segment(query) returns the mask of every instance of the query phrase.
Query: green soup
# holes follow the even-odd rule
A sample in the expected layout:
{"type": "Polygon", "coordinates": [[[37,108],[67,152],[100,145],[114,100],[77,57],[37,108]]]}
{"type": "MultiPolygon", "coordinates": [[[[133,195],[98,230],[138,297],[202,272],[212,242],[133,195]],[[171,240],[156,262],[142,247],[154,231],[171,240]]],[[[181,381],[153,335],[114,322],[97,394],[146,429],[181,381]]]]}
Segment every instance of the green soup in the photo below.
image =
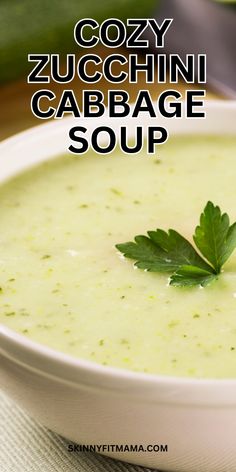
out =
{"type": "Polygon", "coordinates": [[[209,199],[229,213],[232,222],[236,220],[235,192],[236,188],[236,137],[199,136],[174,137],[158,151],[159,159],[142,154],[135,156],[122,155],[118,150],[110,156],[103,157],[90,153],[82,157],[64,156],[42,164],[1,185],[0,193],[0,322],[36,341],[72,355],[104,364],[138,371],[168,375],[213,378],[236,377],[236,251],[231,257],[218,281],[204,288],[183,288],[169,287],[167,275],[134,270],[132,261],[121,258],[114,246],[118,243],[132,240],[134,236],[159,227],[165,229],[174,228],[190,240],[203,208],[209,199]]]}

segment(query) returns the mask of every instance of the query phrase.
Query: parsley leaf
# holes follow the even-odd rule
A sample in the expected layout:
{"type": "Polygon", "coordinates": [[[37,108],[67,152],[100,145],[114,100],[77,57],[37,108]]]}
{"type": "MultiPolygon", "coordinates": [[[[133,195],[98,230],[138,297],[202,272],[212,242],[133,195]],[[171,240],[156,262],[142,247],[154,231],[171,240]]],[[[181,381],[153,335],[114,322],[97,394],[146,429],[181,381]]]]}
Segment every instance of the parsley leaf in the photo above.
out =
{"type": "Polygon", "coordinates": [[[175,230],[171,229],[167,232],[161,229],[153,231],[148,231],[146,235],[140,235],[135,237],[133,242],[117,244],[116,247],[125,257],[136,260],[135,266],[146,271],[171,273],[170,285],[181,286],[194,286],[198,285],[205,286],[214,280],[221,271],[223,265],[232,253],[236,246],[236,222],[230,226],[229,218],[226,213],[222,214],[220,208],[209,201],[200,217],[200,224],[196,228],[193,238],[197,247],[205,259],[201,257],[188,240],[187,240],[175,230]]]}
{"type": "Polygon", "coordinates": [[[137,259],[135,264],[138,268],[156,272],[174,272],[184,265],[188,265],[197,266],[208,271],[212,271],[212,269],[198,254],[191,244],[177,232],[171,229],[167,232],[160,229],[155,230],[157,231],[148,231],[148,236],[139,235],[134,238],[134,242],[130,242],[122,244],[117,244],[116,247],[126,258],[137,259]]]}
{"type": "Polygon", "coordinates": [[[203,287],[207,285],[217,278],[217,274],[207,271],[201,268],[195,266],[187,265],[188,266],[183,266],[173,274],[171,275],[170,280],[170,285],[179,286],[191,286],[200,285],[203,287]]]}
{"type": "Polygon", "coordinates": [[[217,273],[220,273],[222,267],[233,251],[236,246],[236,223],[230,226],[229,216],[226,213],[222,214],[220,208],[209,201],[200,217],[200,225],[196,227],[193,238],[196,245],[206,259],[210,262],[217,273]]]}

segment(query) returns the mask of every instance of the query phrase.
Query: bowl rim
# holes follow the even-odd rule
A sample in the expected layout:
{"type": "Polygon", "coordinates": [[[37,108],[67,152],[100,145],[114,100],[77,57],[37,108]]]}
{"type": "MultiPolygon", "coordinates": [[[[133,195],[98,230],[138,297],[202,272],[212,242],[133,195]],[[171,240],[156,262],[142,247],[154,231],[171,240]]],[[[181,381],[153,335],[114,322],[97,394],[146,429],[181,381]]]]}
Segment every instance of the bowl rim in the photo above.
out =
{"type": "MultiPolygon", "coordinates": [[[[188,393],[190,403],[199,404],[197,397],[201,393],[200,403],[211,404],[219,403],[221,397],[221,403],[236,403],[236,378],[199,378],[153,374],[133,371],[127,369],[110,366],[105,366],[96,362],[77,357],[58,351],[40,343],[34,341],[1,324],[0,325],[0,355],[26,368],[39,372],[43,375],[59,378],[61,381],[76,384],[83,384],[90,387],[125,393],[130,389],[130,394],[152,397],[159,387],[159,400],[177,403],[182,403],[183,389],[187,395],[183,401],[188,403],[188,393]],[[216,398],[211,393],[217,390],[216,398]],[[168,390],[171,392],[169,396],[165,397],[168,390]],[[228,396],[229,386],[232,390],[228,396]]],[[[58,122],[52,121],[34,127],[8,138],[0,143],[0,153],[23,140],[28,139],[45,130],[50,131],[54,129],[63,129],[75,123],[74,119],[68,117],[58,122]]],[[[236,111],[236,100],[225,101],[217,100],[206,102],[206,109],[215,111],[228,110],[236,111]]]]}

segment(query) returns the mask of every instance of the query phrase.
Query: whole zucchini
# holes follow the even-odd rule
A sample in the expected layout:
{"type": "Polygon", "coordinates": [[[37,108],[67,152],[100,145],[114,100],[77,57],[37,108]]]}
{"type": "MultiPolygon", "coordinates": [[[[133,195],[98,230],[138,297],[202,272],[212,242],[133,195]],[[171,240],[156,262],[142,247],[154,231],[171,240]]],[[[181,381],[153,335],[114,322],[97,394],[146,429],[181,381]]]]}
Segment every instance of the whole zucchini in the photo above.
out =
{"type": "Polygon", "coordinates": [[[26,75],[33,65],[28,63],[27,57],[28,53],[64,53],[76,51],[77,46],[74,40],[73,33],[75,23],[82,18],[91,17],[100,22],[107,18],[116,17],[121,19],[147,17],[150,15],[156,4],[156,0],[61,0],[0,0],[0,82],[8,81],[26,75]]]}

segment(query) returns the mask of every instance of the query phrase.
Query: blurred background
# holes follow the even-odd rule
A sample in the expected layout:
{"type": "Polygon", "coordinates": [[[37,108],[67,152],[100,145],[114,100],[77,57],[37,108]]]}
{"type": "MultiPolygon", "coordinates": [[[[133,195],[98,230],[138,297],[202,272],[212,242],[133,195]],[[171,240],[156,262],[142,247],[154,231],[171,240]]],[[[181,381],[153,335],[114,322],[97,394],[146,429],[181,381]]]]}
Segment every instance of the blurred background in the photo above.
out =
{"type": "MultiPolygon", "coordinates": [[[[207,53],[208,69],[207,99],[218,98],[227,99],[231,98],[236,99],[236,0],[97,0],[42,0],[0,0],[0,140],[42,122],[31,114],[30,99],[35,90],[43,88],[39,85],[26,84],[27,75],[34,65],[27,62],[27,54],[32,53],[59,53],[63,61],[67,53],[75,53],[77,57],[87,52],[76,45],[73,35],[74,26],[79,19],[89,17],[94,18],[100,23],[105,19],[115,17],[126,21],[127,18],[156,18],[159,22],[164,18],[174,18],[174,22],[166,35],[166,53],[178,53],[184,57],[188,53],[207,53]]],[[[129,91],[131,100],[135,98],[138,90],[142,88],[149,89],[154,100],[161,91],[168,88],[168,84],[146,84],[140,73],[139,83],[130,85],[127,81],[118,87],[129,91]]],[[[90,51],[103,57],[116,52],[126,55],[132,51],[126,51],[125,47],[109,50],[100,44],[90,51]]],[[[76,77],[69,87],[74,89],[78,102],[81,92],[85,85],[76,77]]],[[[46,84],[59,98],[64,88],[63,84],[46,84]]],[[[105,92],[112,86],[104,80],[102,80],[95,86],[105,92]]],[[[182,92],[193,85],[180,84],[174,86],[182,92]]],[[[95,88],[93,84],[89,88],[95,88]]]]}

